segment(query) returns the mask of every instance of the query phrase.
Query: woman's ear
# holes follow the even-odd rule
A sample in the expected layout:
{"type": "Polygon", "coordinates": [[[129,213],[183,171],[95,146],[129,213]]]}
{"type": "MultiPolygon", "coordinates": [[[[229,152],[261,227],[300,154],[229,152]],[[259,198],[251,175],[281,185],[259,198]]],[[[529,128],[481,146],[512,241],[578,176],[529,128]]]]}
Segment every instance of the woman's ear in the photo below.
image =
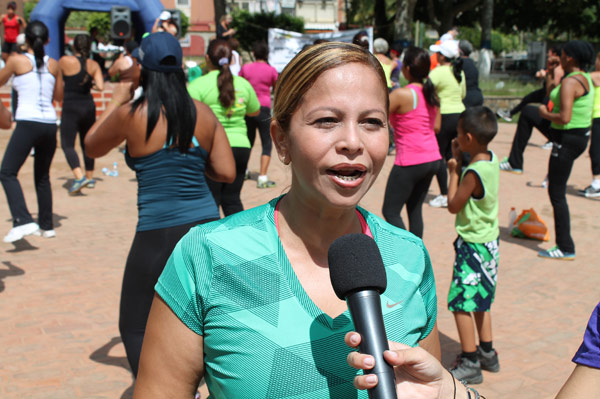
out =
{"type": "Polygon", "coordinates": [[[284,165],[288,165],[291,161],[289,150],[289,143],[287,134],[281,128],[279,124],[276,120],[271,120],[270,130],[272,141],[278,154],[279,159],[284,165]]]}

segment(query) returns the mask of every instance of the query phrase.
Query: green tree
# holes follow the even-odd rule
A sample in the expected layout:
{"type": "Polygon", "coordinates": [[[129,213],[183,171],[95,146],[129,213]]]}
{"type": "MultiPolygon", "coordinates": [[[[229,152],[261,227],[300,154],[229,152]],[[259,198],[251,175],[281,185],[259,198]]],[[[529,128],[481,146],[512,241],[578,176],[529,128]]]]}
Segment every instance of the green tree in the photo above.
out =
{"type": "Polygon", "coordinates": [[[187,15],[180,11],[181,21],[181,35],[182,39],[187,33],[189,29],[190,24],[187,15]]]}
{"type": "Polygon", "coordinates": [[[89,31],[91,28],[96,27],[100,36],[107,38],[110,32],[111,25],[110,14],[105,12],[89,12],[89,16],[87,22],[87,30],[89,31]]]}
{"type": "Polygon", "coordinates": [[[249,51],[252,45],[255,41],[261,40],[266,42],[268,39],[268,28],[278,28],[290,31],[304,33],[304,20],[287,14],[281,14],[277,15],[273,12],[261,13],[250,13],[244,10],[238,10],[233,13],[233,18],[232,27],[237,30],[235,36],[240,43],[240,47],[249,51]]]}
{"type": "Polygon", "coordinates": [[[23,8],[24,15],[24,19],[29,22],[31,12],[32,12],[35,7],[38,3],[38,0],[29,0],[24,3],[24,10],[23,8]]]}

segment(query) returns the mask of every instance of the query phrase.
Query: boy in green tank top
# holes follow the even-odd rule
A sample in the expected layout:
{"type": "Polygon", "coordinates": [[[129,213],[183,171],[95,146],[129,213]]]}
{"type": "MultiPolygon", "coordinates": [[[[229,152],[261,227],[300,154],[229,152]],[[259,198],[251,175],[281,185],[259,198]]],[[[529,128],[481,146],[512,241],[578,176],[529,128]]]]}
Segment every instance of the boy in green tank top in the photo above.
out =
{"type": "Polygon", "coordinates": [[[498,356],[492,345],[492,330],[490,310],[494,298],[499,257],[498,248],[499,241],[498,210],[499,163],[495,154],[488,149],[488,145],[497,133],[497,122],[494,114],[488,107],[479,106],[467,108],[460,116],[457,137],[452,142],[452,150],[453,158],[447,162],[450,176],[448,191],[448,210],[456,216],[455,226],[459,237],[454,241],[455,255],[452,281],[448,296],[448,308],[453,312],[461,341],[462,353],[459,357],[456,365],[451,371],[455,378],[471,384],[477,384],[483,381],[482,369],[494,372],[499,371],[498,356]],[[469,153],[471,162],[463,169],[462,163],[463,153],[469,153]],[[473,324],[473,317],[476,323],[480,346],[477,346],[473,324]]]}

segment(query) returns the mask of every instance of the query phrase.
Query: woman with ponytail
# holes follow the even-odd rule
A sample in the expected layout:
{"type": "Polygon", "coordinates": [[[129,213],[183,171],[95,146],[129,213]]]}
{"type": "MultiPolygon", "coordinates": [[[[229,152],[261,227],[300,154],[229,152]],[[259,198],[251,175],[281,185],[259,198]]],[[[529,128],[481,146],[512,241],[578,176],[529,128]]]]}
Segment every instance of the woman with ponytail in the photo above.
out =
{"type": "Polygon", "coordinates": [[[430,78],[440,99],[441,127],[437,137],[440,152],[443,158],[439,169],[436,174],[441,194],[429,202],[430,206],[437,207],[447,207],[448,178],[446,161],[452,158],[451,147],[451,142],[457,135],[457,127],[459,116],[465,109],[462,99],[466,96],[466,81],[462,67],[463,62],[459,55],[458,40],[446,40],[440,44],[430,46],[430,50],[437,54],[438,66],[430,72],[430,78]]]}
{"type": "Polygon", "coordinates": [[[390,121],[393,127],[396,150],[396,158],[387,183],[382,212],[387,222],[406,230],[400,214],[405,204],[407,208],[409,231],[419,237],[423,236],[422,206],[430,184],[441,163],[441,156],[435,136],[440,124],[439,100],[434,87],[428,76],[430,65],[429,54],[423,49],[410,46],[405,51],[401,70],[409,84],[390,93],[390,121]]]}
{"type": "Polygon", "coordinates": [[[138,222],[133,242],[125,265],[120,302],[119,328],[133,376],[137,375],[139,359],[147,321],[156,283],[170,254],[181,237],[198,224],[219,219],[219,212],[206,183],[206,175],[217,181],[232,182],[234,177],[233,157],[223,129],[207,106],[191,99],[186,90],[186,83],[182,65],[182,50],[177,39],[166,31],[151,34],[142,40],[140,47],[132,53],[141,65],[141,85],[144,94],[132,102],[134,84],[130,82],[116,84],[111,101],[104,112],[92,127],[85,138],[86,152],[92,158],[103,156],[126,140],[125,160],[128,166],[136,172],[138,187],[138,222]]]}
{"type": "Polygon", "coordinates": [[[17,123],[6,149],[0,169],[0,179],[4,188],[13,221],[13,227],[4,238],[4,243],[17,241],[28,235],[34,234],[49,238],[54,236],[52,213],[52,195],[49,172],[51,163],[56,149],[56,112],[52,100],[61,101],[63,92],[62,76],[59,69],[58,62],[45,55],[44,46],[48,41],[48,30],[44,23],[34,20],[26,27],[25,34],[28,50],[23,54],[16,54],[8,58],[6,65],[0,72],[0,85],[4,85],[13,76],[13,88],[17,91],[19,100],[14,118],[17,123]],[[27,208],[22,189],[17,177],[19,171],[25,162],[32,148],[34,149],[34,177],[38,203],[38,223],[35,223],[27,208]]]}
{"type": "Polygon", "coordinates": [[[565,75],[560,84],[551,91],[549,98],[554,105],[551,112],[545,104],[539,106],[539,112],[541,117],[551,122],[550,133],[550,139],[553,145],[548,168],[548,192],[553,209],[556,245],[549,249],[538,252],[538,256],[549,259],[568,260],[575,260],[575,245],[570,233],[570,215],[566,197],[567,183],[575,161],[585,150],[589,141],[594,105],[595,88],[591,77],[587,70],[594,61],[594,47],[587,42],[579,40],[572,40],[563,47],[560,60],[565,75]]]}
{"type": "Polygon", "coordinates": [[[62,109],[60,135],[61,133],[61,145],[67,161],[74,175],[74,181],[69,190],[69,195],[77,195],[83,187],[94,188],[96,182],[93,178],[94,160],[86,155],[85,151],[84,140],[87,133],[96,120],[96,110],[94,101],[90,92],[92,88],[99,91],[103,91],[104,83],[101,68],[97,62],[89,58],[92,43],[90,35],[80,34],[74,37],[73,45],[74,55],[66,55],[60,58],[59,65],[64,81],[64,97],[62,109]],[[85,175],[80,166],[80,162],[74,147],[78,131],[85,168],[85,175]]]}
{"type": "Polygon", "coordinates": [[[225,216],[242,211],[243,207],[240,197],[251,149],[251,145],[247,133],[246,116],[257,116],[260,111],[260,103],[252,86],[247,80],[239,76],[233,76],[229,68],[232,57],[232,50],[230,45],[226,40],[217,39],[210,42],[207,53],[206,63],[209,69],[209,73],[193,81],[188,87],[188,91],[191,97],[208,105],[213,111],[225,129],[234,155],[236,167],[236,177],[233,183],[220,183],[209,180],[209,185],[216,202],[222,209],[225,216]]]}

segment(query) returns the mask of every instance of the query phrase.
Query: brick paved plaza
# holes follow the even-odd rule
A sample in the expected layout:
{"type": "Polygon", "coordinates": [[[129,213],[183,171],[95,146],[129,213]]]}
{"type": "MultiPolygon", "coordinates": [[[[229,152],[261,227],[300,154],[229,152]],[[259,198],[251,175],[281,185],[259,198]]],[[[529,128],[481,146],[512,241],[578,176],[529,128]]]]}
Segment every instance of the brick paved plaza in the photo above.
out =
{"type": "MultiPolygon", "coordinates": [[[[124,264],[134,233],[137,216],[135,175],[125,166],[122,154],[115,150],[96,162],[98,185],[74,198],[66,194],[73,178],[59,147],[52,166],[56,238],[29,237],[14,244],[0,243],[0,398],[131,398],[132,381],[117,328],[119,298],[124,264]],[[114,160],[118,162],[120,174],[117,178],[102,176],[101,167],[111,167],[114,160]]],[[[493,309],[494,342],[500,356],[501,370],[497,375],[484,372],[484,383],[477,388],[489,398],[553,398],[574,367],[570,360],[580,343],[589,315],[600,298],[600,264],[596,245],[600,242],[600,202],[579,197],[575,191],[588,185],[591,178],[589,157],[586,153],[577,160],[569,182],[568,197],[571,212],[572,232],[577,248],[577,260],[570,262],[546,260],[536,257],[537,250],[554,244],[511,238],[506,227],[510,206],[520,209],[534,207],[550,227],[553,241],[552,209],[545,189],[526,186],[529,181],[539,184],[545,176],[549,152],[539,147],[545,140],[535,132],[525,154],[525,173],[521,176],[501,172],[500,193],[501,256],[497,296],[493,309]]],[[[431,255],[438,289],[439,318],[444,364],[449,367],[460,350],[457,333],[451,313],[445,308],[453,258],[454,218],[446,209],[436,209],[424,205],[425,230],[424,241],[431,255]]],[[[285,191],[289,183],[289,171],[274,158],[269,175],[277,184],[276,188],[258,190],[255,181],[246,181],[242,194],[244,205],[250,207],[261,204],[285,191]]],[[[379,179],[361,204],[380,216],[385,184],[394,159],[390,155],[379,179]]],[[[30,212],[38,212],[33,186],[32,161],[30,157],[20,174],[30,212]]],[[[507,155],[516,125],[500,124],[500,132],[490,147],[501,157],[507,155]]],[[[13,226],[3,193],[0,197],[0,234],[4,235],[13,226]]],[[[250,163],[251,170],[258,171],[259,143],[254,149],[250,163]]],[[[0,148],[3,154],[11,131],[0,131],[0,148]]],[[[428,199],[439,193],[434,180],[428,199]]]]}

